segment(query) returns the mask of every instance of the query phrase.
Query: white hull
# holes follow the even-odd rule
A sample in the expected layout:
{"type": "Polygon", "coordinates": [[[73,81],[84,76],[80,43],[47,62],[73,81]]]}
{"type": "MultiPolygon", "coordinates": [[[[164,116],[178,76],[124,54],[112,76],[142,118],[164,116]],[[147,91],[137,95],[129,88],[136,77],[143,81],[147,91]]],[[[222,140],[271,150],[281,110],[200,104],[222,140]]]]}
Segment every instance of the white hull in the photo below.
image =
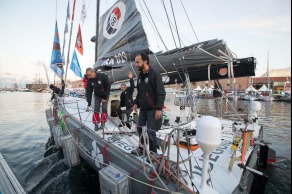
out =
{"type": "MultiPolygon", "coordinates": [[[[101,151],[107,144],[109,156],[115,164],[124,169],[130,173],[140,168],[135,163],[142,165],[143,161],[141,157],[137,157],[130,154],[133,149],[138,146],[139,137],[135,134],[131,136],[123,135],[117,142],[112,141],[116,136],[112,133],[117,133],[121,131],[128,132],[132,130],[125,128],[117,128],[117,118],[110,117],[105,126],[106,135],[104,141],[102,131],[94,131],[94,125],[92,122],[92,112],[85,112],[87,102],[83,99],[71,97],[64,97],[64,107],[67,115],[66,122],[74,126],[73,129],[68,128],[68,130],[73,136],[77,134],[76,127],[82,129],[78,134],[83,132],[87,134],[87,138],[81,141],[82,147],[86,147],[88,154],[93,152],[91,150],[93,145],[97,145],[101,151]],[[117,161],[114,157],[118,157],[117,161]],[[129,168],[129,165],[134,167],[129,168]]],[[[232,193],[240,183],[241,178],[243,171],[237,165],[241,161],[236,161],[233,166],[231,173],[228,169],[229,163],[233,155],[233,149],[231,148],[234,132],[233,122],[229,120],[220,120],[222,124],[221,144],[210,156],[210,162],[211,168],[207,178],[211,191],[210,194],[217,193],[223,194],[232,193]],[[215,190],[211,190],[211,184],[215,190]]],[[[172,125],[168,126],[162,126],[161,130],[157,132],[158,142],[163,142],[165,137],[169,132],[178,127],[188,129],[196,129],[197,120],[190,120],[190,114],[184,114],[180,111],[180,106],[174,106],[174,101],[175,95],[167,95],[166,100],[166,113],[172,125]],[[181,121],[179,124],[173,122],[177,116],[181,116],[181,121]]],[[[200,188],[201,178],[202,160],[198,159],[203,155],[203,151],[199,148],[191,153],[192,171],[189,165],[184,164],[180,164],[179,167],[187,172],[192,172],[193,178],[186,176],[182,179],[187,183],[188,187],[179,191],[182,193],[192,193],[189,191],[202,191],[200,188]],[[192,182],[196,185],[197,189],[192,188],[192,182]]],[[[104,161],[95,161],[89,158],[85,154],[80,155],[96,169],[100,169],[104,161]]],[[[170,144],[170,161],[177,161],[177,145],[170,144]]],[[[252,123],[246,128],[254,131],[254,138],[259,136],[261,127],[256,123],[252,123]]],[[[132,193],[141,193],[144,186],[132,180],[132,193]]],[[[180,160],[184,160],[189,157],[188,150],[180,147],[180,160]]],[[[149,182],[142,171],[137,173],[140,181],[149,182]]],[[[110,99],[109,108],[112,108],[112,103],[119,99],[119,95],[112,95],[110,99]]],[[[175,191],[175,182],[171,181],[171,185],[167,185],[171,191],[175,191]]],[[[244,128],[243,122],[237,122],[236,129],[244,128]]],[[[253,149],[248,149],[245,159],[247,161],[253,149]]],[[[162,187],[157,179],[154,186],[162,187]]],[[[190,109],[186,107],[185,113],[190,112],[190,109]]],[[[236,156],[240,155],[241,151],[236,151],[236,156]]],[[[133,124],[131,129],[135,130],[136,126],[133,124]]],[[[190,142],[196,142],[195,136],[190,142]]],[[[158,150],[158,154],[162,154],[162,150],[158,150]]],[[[156,190],[160,193],[167,193],[162,191],[156,190]]],[[[203,118],[203,115],[197,119],[203,118]]]]}
{"type": "Polygon", "coordinates": [[[274,97],[270,96],[261,96],[260,99],[260,101],[271,101],[269,102],[274,101],[274,97]]]}
{"type": "Polygon", "coordinates": [[[249,101],[257,101],[260,99],[258,98],[253,96],[247,95],[242,99],[249,101]]]}
{"type": "Polygon", "coordinates": [[[28,89],[20,89],[17,91],[22,92],[30,92],[30,90],[28,89]]]}

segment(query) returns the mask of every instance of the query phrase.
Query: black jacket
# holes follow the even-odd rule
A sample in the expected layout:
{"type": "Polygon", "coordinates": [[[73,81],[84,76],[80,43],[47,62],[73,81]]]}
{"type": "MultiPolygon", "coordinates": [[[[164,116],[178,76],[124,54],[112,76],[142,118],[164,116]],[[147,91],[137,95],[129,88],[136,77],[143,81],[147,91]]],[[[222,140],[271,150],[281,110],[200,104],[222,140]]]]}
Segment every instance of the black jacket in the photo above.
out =
{"type": "Polygon", "coordinates": [[[91,104],[92,94],[94,90],[94,92],[95,96],[104,99],[108,99],[110,94],[111,85],[109,81],[108,77],[106,74],[97,72],[96,75],[97,76],[93,79],[88,79],[87,84],[87,100],[89,107],[91,104]]]}
{"type": "Polygon", "coordinates": [[[54,95],[59,95],[57,96],[62,97],[64,93],[65,85],[65,83],[63,79],[61,83],[62,87],[61,89],[55,86],[54,87],[52,90],[53,91],[51,99],[52,101],[56,96],[54,95]]]}
{"type": "Polygon", "coordinates": [[[219,82],[218,80],[216,84],[216,82],[214,83],[215,85],[213,92],[213,96],[214,98],[221,97],[222,97],[222,92],[221,94],[222,90],[222,87],[220,83],[219,82]]]}
{"type": "Polygon", "coordinates": [[[133,94],[135,86],[134,81],[133,79],[130,79],[130,87],[127,88],[126,91],[122,92],[120,96],[120,107],[126,107],[126,109],[130,109],[132,108],[134,104],[133,99],[133,94]]]}
{"type": "Polygon", "coordinates": [[[164,86],[162,81],[162,77],[156,71],[151,68],[150,69],[145,75],[141,71],[138,77],[137,84],[137,89],[138,91],[137,96],[134,102],[136,104],[143,110],[162,110],[163,107],[166,94],[164,86]]]}

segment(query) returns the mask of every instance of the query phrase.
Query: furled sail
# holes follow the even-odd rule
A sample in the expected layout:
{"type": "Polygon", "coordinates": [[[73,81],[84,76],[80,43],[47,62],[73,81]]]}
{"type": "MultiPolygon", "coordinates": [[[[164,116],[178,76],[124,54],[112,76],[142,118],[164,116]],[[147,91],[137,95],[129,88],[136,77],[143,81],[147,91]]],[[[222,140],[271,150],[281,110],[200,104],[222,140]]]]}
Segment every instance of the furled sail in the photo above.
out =
{"type": "Polygon", "coordinates": [[[255,73],[255,58],[239,59],[235,60],[232,55],[230,50],[224,41],[215,39],[194,44],[180,49],[176,49],[163,53],[154,53],[149,50],[147,38],[141,22],[141,16],[135,6],[134,0],[131,0],[126,3],[119,1],[106,12],[101,18],[102,28],[99,35],[99,59],[94,66],[94,68],[107,72],[111,82],[126,80],[128,71],[134,71],[137,76],[137,72],[134,61],[136,54],[143,52],[149,54],[150,62],[151,67],[160,73],[164,75],[166,84],[179,83],[184,82],[184,73],[188,71],[189,77],[191,82],[218,79],[230,78],[234,77],[253,76],[255,73]],[[222,69],[227,69],[227,73],[223,74],[219,72],[222,69]]]}

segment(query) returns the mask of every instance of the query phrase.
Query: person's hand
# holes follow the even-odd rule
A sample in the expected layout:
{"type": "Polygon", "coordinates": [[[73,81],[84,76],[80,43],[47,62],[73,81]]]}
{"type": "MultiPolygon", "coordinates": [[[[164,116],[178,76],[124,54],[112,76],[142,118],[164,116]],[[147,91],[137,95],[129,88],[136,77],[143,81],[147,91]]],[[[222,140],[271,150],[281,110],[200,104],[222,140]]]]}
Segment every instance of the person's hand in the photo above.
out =
{"type": "Polygon", "coordinates": [[[106,99],[102,99],[102,100],[100,101],[104,103],[108,101],[106,99]]]}
{"type": "Polygon", "coordinates": [[[131,70],[128,74],[128,76],[130,79],[133,78],[133,72],[131,70]]]}
{"type": "Polygon", "coordinates": [[[156,121],[157,120],[162,118],[162,111],[160,110],[156,110],[155,117],[156,121]]]}
{"type": "Polygon", "coordinates": [[[136,103],[133,107],[133,111],[136,113],[137,113],[138,105],[136,103]]]}

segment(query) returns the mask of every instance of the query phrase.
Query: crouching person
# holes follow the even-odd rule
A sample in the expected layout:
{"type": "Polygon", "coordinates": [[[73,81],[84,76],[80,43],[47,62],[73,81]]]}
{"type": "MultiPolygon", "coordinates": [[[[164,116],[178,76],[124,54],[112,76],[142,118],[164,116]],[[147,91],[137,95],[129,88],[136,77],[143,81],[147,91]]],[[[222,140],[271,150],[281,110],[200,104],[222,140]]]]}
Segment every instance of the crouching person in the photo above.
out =
{"type": "Polygon", "coordinates": [[[87,68],[86,70],[86,74],[88,78],[87,85],[87,99],[88,105],[87,109],[89,109],[91,105],[92,95],[94,90],[95,103],[94,106],[94,112],[92,120],[93,124],[95,124],[95,130],[97,130],[103,128],[107,119],[108,115],[107,108],[110,91],[111,86],[107,75],[103,73],[99,72],[95,72],[92,68],[87,68]],[[100,115],[100,107],[102,104],[102,111],[100,115]]]}

